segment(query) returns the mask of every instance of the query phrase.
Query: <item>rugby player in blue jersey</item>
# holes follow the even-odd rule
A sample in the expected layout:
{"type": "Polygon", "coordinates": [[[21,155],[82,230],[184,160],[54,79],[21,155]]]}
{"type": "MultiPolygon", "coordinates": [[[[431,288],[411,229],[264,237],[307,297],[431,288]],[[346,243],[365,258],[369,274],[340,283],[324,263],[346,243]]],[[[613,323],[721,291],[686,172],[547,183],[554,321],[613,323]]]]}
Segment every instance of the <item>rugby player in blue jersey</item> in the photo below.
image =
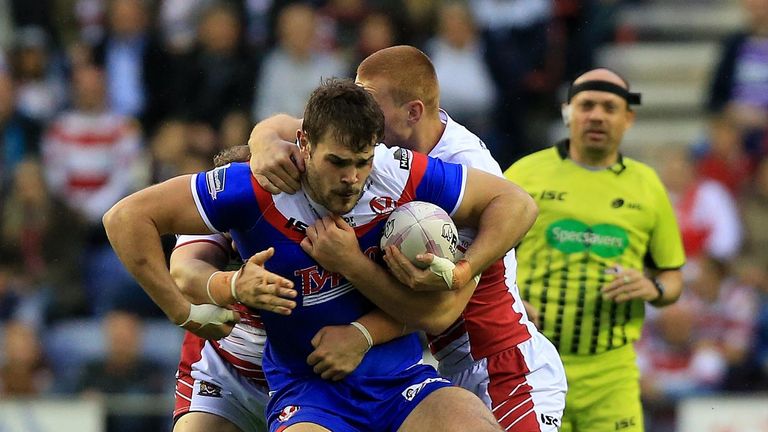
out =
{"type": "MultiPolygon", "coordinates": [[[[274,246],[274,256],[262,264],[268,270],[293,281],[298,293],[291,315],[261,312],[269,336],[262,365],[272,394],[266,411],[271,431],[343,431],[500,430],[490,412],[477,397],[439,377],[433,368],[421,364],[422,349],[415,333],[373,346],[353,373],[339,381],[328,381],[315,374],[306,359],[313,349],[311,339],[324,326],[347,324],[375,309],[372,303],[354,288],[361,283],[392,289],[408,290],[375,261],[381,256],[377,243],[388,212],[372,202],[430,201],[446,209],[458,224],[477,227],[478,235],[448,278],[453,290],[412,293],[413,301],[438,304],[444,296],[470,296],[474,277],[513,246],[519,226],[508,215],[521,213],[521,207],[535,209],[529,196],[510,182],[463,166],[444,163],[406,150],[375,146],[384,132],[382,112],[370,94],[350,80],[330,80],[319,87],[310,98],[297,139],[305,165],[302,193],[271,195],[252,178],[248,164],[233,164],[195,175],[178,177],[136,193],[116,204],[103,218],[111,243],[128,269],[172,321],[193,332],[206,324],[236,320],[235,313],[212,305],[193,305],[182,295],[165,265],[159,235],[172,232],[198,234],[229,231],[244,259],[274,246]],[[313,257],[320,248],[333,247],[333,239],[356,238],[360,248],[341,251],[321,265],[313,257]]],[[[418,321],[419,316],[403,316],[404,323],[418,321]]],[[[446,325],[456,317],[446,317],[446,325]]]]}

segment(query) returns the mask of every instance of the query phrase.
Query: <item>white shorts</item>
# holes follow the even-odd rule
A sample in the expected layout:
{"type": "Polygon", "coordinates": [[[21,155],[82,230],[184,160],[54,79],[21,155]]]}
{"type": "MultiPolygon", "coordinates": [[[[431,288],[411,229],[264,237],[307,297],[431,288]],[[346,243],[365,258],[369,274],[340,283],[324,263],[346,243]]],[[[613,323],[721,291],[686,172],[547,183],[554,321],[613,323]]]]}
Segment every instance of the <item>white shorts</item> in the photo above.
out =
{"type": "Polygon", "coordinates": [[[264,432],[268,430],[265,419],[265,408],[268,398],[267,388],[242,375],[230,364],[222,359],[209,342],[200,339],[200,349],[196,353],[186,342],[183,349],[177,379],[175,398],[174,421],[188,412],[201,412],[214,414],[224,418],[234,424],[244,432],[264,432]]]}
{"type": "Polygon", "coordinates": [[[490,407],[499,423],[506,431],[519,432],[555,432],[559,430],[565,405],[567,386],[565,371],[557,350],[546,337],[536,331],[532,338],[516,347],[501,352],[475,362],[473,366],[456,373],[443,375],[458,385],[476,394],[490,407]]]}

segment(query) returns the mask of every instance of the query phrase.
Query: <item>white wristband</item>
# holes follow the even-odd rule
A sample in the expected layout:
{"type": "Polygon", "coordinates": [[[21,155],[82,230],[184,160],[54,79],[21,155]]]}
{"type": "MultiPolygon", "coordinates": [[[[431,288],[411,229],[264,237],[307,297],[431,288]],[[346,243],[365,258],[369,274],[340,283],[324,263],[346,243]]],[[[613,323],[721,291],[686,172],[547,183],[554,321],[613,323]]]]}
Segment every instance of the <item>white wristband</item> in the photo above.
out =
{"type": "Polygon", "coordinates": [[[191,322],[197,323],[202,327],[209,324],[220,325],[229,322],[233,322],[235,318],[234,311],[210,304],[196,305],[192,304],[190,310],[188,318],[178,327],[183,327],[191,322]]]}
{"type": "Polygon", "coordinates": [[[453,288],[453,269],[455,268],[455,264],[448,259],[434,255],[433,260],[429,267],[431,271],[439,276],[441,276],[446,283],[449,290],[453,288]]]}
{"type": "Polygon", "coordinates": [[[242,266],[241,269],[237,270],[232,276],[230,284],[231,294],[235,301],[238,302],[240,301],[237,296],[236,289],[236,281],[239,276],[241,271],[242,271],[242,266]]]}
{"type": "Polygon", "coordinates": [[[211,288],[210,286],[212,279],[216,274],[221,273],[221,271],[214,271],[209,277],[206,284],[206,288],[207,294],[212,303],[218,306],[223,306],[217,302],[213,297],[211,292],[211,288]]]}
{"type": "Polygon", "coordinates": [[[349,324],[356,328],[362,333],[366,340],[368,344],[368,349],[367,347],[366,353],[373,345],[373,340],[371,335],[367,328],[362,324],[356,321],[354,321],[349,324]]]}

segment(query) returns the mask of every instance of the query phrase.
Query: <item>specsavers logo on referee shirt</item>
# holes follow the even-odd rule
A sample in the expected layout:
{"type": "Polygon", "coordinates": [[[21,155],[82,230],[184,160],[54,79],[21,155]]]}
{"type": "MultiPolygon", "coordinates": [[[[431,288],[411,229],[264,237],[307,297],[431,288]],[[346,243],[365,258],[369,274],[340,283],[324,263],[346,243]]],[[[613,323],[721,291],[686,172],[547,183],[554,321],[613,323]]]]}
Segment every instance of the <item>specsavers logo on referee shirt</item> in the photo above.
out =
{"type": "Polygon", "coordinates": [[[547,241],[549,245],[567,254],[588,251],[604,258],[609,258],[621,255],[628,246],[628,236],[625,230],[617,226],[608,224],[601,224],[590,226],[582,222],[571,219],[565,219],[554,222],[547,229],[547,241]]]}

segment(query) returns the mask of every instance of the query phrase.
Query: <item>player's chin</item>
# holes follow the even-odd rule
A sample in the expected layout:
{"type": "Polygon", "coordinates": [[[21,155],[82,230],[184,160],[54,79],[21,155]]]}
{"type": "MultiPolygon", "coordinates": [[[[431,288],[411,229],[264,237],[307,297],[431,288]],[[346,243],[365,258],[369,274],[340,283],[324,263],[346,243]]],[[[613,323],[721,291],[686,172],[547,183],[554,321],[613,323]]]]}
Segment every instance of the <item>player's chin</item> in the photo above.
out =
{"type": "Polygon", "coordinates": [[[347,198],[343,197],[340,197],[334,200],[333,208],[328,209],[337,214],[342,215],[347,213],[351,211],[355,206],[357,202],[356,196],[347,198]]]}

